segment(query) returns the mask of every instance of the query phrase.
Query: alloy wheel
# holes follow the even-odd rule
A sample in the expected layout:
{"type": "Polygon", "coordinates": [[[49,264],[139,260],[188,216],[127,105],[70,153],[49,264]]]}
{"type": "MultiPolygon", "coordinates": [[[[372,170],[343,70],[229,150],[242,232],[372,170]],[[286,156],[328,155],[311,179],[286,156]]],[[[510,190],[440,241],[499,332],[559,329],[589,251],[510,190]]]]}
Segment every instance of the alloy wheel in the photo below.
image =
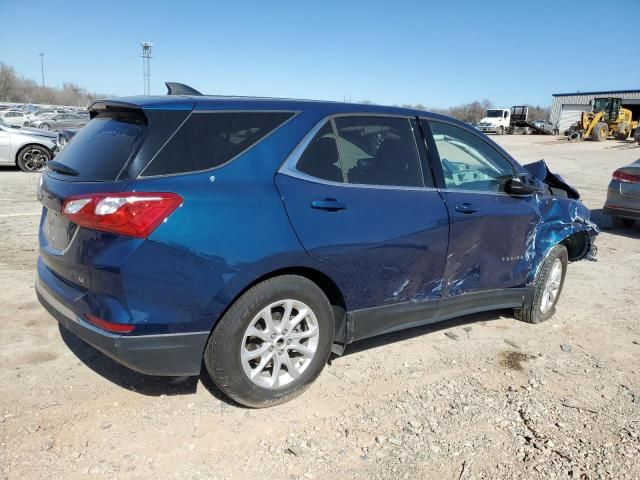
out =
{"type": "Polygon", "coordinates": [[[540,310],[542,314],[547,314],[554,306],[558,296],[562,280],[563,267],[562,262],[559,258],[556,258],[550,270],[541,299],[540,310]]]}
{"type": "Polygon", "coordinates": [[[245,332],[242,342],[240,356],[244,372],[253,383],[263,388],[272,389],[282,387],[294,381],[307,369],[317,353],[319,338],[319,328],[317,319],[310,307],[300,301],[292,299],[285,299],[271,304],[264,308],[253,318],[245,332]]]}
{"type": "Polygon", "coordinates": [[[48,154],[40,148],[36,147],[32,147],[27,150],[23,155],[23,164],[26,170],[33,172],[42,172],[45,168],[49,158],[48,154]]]}

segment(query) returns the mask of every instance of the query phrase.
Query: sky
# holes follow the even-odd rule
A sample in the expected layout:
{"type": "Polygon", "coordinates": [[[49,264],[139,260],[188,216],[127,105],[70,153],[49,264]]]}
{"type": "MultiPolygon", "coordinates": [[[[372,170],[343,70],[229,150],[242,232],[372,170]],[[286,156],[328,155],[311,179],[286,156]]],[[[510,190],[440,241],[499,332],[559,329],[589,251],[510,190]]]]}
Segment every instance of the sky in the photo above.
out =
{"type": "Polygon", "coordinates": [[[183,82],[205,93],[360,101],[366,100],[382,104],[419,104],[438,109],[485,98],[502,107],[519,104],[550,105],[553,93],[599,90],[640,89],[640,43],[632,28],[640,19],[640,0],[617,0],[613,12],[602,11],[602,1],[520,0],[377,1],[257,1],[227,2],[203,1],[121,1],[67,0],[63,2],[0,0],[0,61],[11,66],[21,75],[40,81],[40,52],[44,52],[45,83],[54,87],[70,81],[92,91],[121,97],[143,93],[141,41],[152,41],[151,94],[165,94],[164,81],[183,82]]]}

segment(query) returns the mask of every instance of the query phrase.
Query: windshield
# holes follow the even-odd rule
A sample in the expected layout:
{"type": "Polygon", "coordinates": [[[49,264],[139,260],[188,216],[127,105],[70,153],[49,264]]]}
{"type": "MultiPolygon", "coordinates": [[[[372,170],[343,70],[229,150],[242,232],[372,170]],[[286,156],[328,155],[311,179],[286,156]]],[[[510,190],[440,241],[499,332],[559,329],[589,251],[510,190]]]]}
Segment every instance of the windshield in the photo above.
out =
{"type": "Polygon", "coordinates": [[[608,107],[609,99],[605,98],[598,98],[594,100],[593,109],[594,112],[598,112],[608,110],[608,107]]]}
{"type": "Polygon", "coordinates": [[[487,115],[485,115],[489,118],[500,118],[502,115],[503,110],[487,110],[487,115]]]}

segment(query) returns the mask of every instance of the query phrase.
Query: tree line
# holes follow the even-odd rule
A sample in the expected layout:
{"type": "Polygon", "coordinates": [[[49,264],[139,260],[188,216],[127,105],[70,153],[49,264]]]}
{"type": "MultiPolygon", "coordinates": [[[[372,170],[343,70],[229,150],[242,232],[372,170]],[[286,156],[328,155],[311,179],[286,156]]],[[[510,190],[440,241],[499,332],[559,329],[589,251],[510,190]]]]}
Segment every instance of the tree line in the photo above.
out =
{"type": "MultiPolygon", "coordinates": [[[[469,103],[451,107],[445,109],[439,108],[429,108],[422,104],[406,104],[400,105],[404,108],[429,111],[449,116],[468,123],[477,123],[484,117],[487,109],[503,107],[497,107],[490,101],[485,99],[481,101],[476,101],[469,103]]],[[[550,107],[546,107],[527,105],[529,108],[529,120],[548,119],[550,115],[550,107]]],[[[370,104],[371,102],[366,100],[361,103],[370,104]]]]}
{"type": "Polygon", "coordinates": [[[90,93],[85,89],[73,83],[69,82],[64,83],[62,88],[50,87],[42,86],[35,81],[24,77],[16,73],[13,67],[0,62],[0,101],[4,102],[19,103],[49,104],[54,105],[77,106],[85,107],[92,99],[105,96],[94,93],[90,93]]]}

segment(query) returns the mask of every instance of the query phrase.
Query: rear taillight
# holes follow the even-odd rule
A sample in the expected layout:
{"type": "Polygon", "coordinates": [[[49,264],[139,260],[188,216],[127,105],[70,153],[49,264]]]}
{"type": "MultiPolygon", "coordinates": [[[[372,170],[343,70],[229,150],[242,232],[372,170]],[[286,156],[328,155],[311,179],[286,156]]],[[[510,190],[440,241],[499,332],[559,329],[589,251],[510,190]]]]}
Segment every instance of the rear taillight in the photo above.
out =
{"type": "Polygon", "coordinates": [[[102,193],[76,196],[65,199],[63,205],[62,214],[74,223],[87,228],[139,238],[145,238],[182,204],[183,199],[174,193],[138,192],[128,192],[124,193],[102,193]]]}
{"type": "Polygon", "coordinates": [[[640,183],[640,176],[627,173],[618,170],[613,173],[612,179],[617,181],[625,183],[640,183]]]}

